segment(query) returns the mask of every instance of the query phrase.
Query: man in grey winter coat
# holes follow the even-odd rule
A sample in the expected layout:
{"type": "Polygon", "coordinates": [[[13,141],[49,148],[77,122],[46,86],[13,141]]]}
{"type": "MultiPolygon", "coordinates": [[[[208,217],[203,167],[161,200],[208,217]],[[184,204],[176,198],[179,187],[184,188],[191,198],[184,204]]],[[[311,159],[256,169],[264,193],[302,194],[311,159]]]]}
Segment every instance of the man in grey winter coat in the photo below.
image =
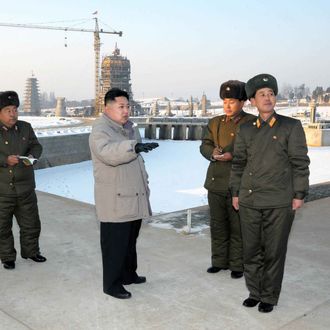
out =
{"type": "Polygon", "coordinates": [[[148,178],[143,159],[139,152],[147,152],[157,147],[158,143],[140,143],[140,137],[137,130],[133,129],[133,124],[129,119],[130,108],[129,103],[129,96],[126,92],[114,87],[105,94],[105,109],[101,117],[95,121],[89,140],[93,164],[95,185],[94,189],[96,210],[97,216],[101,223],[100,231],[103,268],[103,292],[119,299],[126,299],[131,297],[131,293],[126,290],[123,285],[146,283],[146,278],[136,274],[137,264],[136,242],[141,225],[142,219],[151,216],[149,196],[148,178]]]}

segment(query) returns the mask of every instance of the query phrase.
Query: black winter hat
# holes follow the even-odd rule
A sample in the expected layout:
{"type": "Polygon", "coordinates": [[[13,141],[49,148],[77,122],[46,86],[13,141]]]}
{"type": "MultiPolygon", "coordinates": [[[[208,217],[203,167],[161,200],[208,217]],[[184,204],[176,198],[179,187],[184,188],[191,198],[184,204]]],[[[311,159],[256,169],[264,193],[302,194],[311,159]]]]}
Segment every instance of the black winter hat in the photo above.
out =
{"type": "Polygon", "coordinates": [[[231,98],[245,101],[247,98],[245,90],[245,83],[237,80],[230,80],[223,83],[222,84],[220,88],[220,99],[231,98]]]}
{"type": "Polygon", "coordinates": [[[247,96],[249,99],[254,96],[257,91],[258,90],[262,88],[271,88],[276,96],[278,93],[278,87],[276,79],[272,75],[268,74],[259,74],[248,80],[245,87],[246,92],[247,96]]]}
{"type": "Polygon", "coordinates": [[[19,107],[19,103],[20,105],[18,94],[14,91],[3,91],[5,92],[0,92],[0,110],[7,106],[13,105],[17,107],[19,107]]]}

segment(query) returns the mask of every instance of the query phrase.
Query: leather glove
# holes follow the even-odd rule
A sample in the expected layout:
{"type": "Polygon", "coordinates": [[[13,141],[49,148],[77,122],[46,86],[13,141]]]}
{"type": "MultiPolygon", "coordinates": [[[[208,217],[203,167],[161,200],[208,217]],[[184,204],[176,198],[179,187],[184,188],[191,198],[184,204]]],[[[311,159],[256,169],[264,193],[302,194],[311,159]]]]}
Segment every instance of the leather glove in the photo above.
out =
{"type": "Polygon", "coordinates": [[[137,143],[135,146],[135,152],[137,153],[144,152],[148,152],[158,147],[160,145],[157,143],[137,143]]]}

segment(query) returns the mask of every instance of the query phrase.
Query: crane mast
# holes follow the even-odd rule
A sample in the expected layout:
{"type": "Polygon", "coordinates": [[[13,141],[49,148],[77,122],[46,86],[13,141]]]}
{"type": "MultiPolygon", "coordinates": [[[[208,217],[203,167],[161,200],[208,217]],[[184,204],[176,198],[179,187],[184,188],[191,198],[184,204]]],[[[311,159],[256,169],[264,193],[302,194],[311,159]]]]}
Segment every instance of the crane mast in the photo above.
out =
{"type": "Polygon", "coordinates": [[[39,29],[60,30],[64,31],[83,32],[88,32],[94,34],[94,41],[95,63],[95,102],[94,100],[95,113],[98,114],[100,110],[98,99],[98,97],[100,90],[100,48],[101,44],[100,39],[100,33],[109,34],[116,34],[122,37],[122,31],[104,31],[103,29],[99,29],[98,20],[95,16],[95,30],[90,29],[86,29],[69,27],[64,27],[48,26],[32,24],[26,24],[4,23],[0,22],[0,26],[11,27],[24,28],[39,29]]]}

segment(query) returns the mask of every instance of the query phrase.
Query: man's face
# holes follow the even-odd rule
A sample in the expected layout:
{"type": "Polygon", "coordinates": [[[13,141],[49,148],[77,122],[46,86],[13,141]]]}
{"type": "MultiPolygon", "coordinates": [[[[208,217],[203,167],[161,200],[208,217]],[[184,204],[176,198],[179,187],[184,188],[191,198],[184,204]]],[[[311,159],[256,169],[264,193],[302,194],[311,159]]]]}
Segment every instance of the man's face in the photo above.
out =
{"type": "Polygon", "coordinates": [[[235,116],[240,112],[244,105],[244,101],[241,101],[237,99],[229,98],[225,98],[223,101],[223,105],[225,114],[230,117],[234,117],[235,116]]]}
{"type": "Polygon", "coordinates": [[[255,97],[250,99],[251,104],[257,108],[260,114],[264,114],[271,113],[275,110],[274,109],[276,102],[276,97],[272,89],[268,88],[264,88],[260,89],[256,92],[255,97]]]}
{"type": "Polygon", "coordinates": [[[126,97],[122,96],[118,97],[116,97],[114,101],[109,101],[105,107],[105,113],[115,122],[119,124],[123,125],[128,121],[130,112],[130,107],[129,102],[126,97]]]}
{"type": "Polygon", "coordinates": [[[14,126],[16,123],[18,118],[18,114],[17,107],[13,105],[12,105],[4,107],[0,111],[0,120],[5,126],[10,127],[14,126]]]}

